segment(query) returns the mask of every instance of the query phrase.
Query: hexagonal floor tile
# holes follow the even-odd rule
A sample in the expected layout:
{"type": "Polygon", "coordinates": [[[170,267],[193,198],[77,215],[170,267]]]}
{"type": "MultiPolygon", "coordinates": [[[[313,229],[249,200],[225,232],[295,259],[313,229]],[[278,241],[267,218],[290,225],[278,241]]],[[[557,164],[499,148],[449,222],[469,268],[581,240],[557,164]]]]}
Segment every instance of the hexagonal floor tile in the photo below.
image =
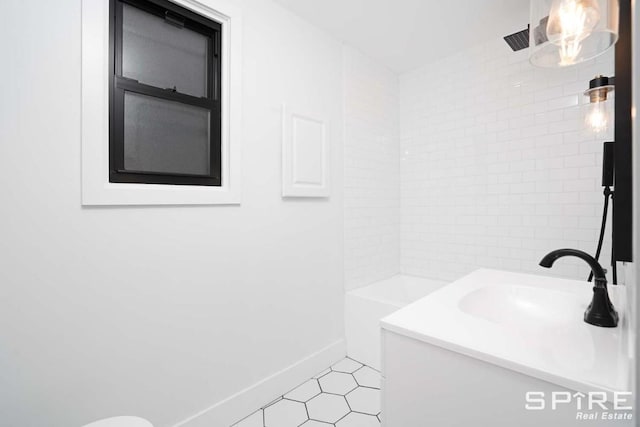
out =
{"type": "Polygon", "coordinates": [[[264,423],[265,427],[298,427],[306,420],[308,420],[307,412],[303,403],[293,401],[285,399],[282,399],[264,409],[264,423]]]}
{"type": "Polygon", "coordinates": [[[349,403],[350,408],[354,411],[373,415],[377,415],[380,411],[380,390],[371,388],[359,387],[346,396],[349,403]]]}
{"type": "Polygon", "coordinates": [[[232,427],[264,427],[263,414],[261,409],[238,423],[233,425],[232,427]]]}
{"type": "Polygon", "coordinates": [[[285,398],[301,402],[306,402],[315,396],[321,393],[321,390],[318,383],[317,379],[311,379],[304,383],[285,395],[285,398]]]}
{"type": "Polygon", "coordinates": [[[331,367],[332,370],[339,372],[352,373],[363,366],[363,365],[349,358],[345,358],[331,367]]]}
{"type": "Polygon", "coordinates": [[[353,375],[359,385],[362,386],[377,388],[379,389],[380,387],[381,376],[379,372],[367,366],[365,366],[360,369],[354,372],[353,375]]]}
{"type": "Polygon", "coordinates": [[[308,413],[310,419],[330,423],[334,423],[345,415],[350,412],[350,410],[344,397],[323,393],[310,400],[307,404],[308,413]]]}
{"type": "Polygon", "coordinates": [[[333,426],[333,424],[321,422],[313,420],[310,420],[301,425],[301,427],[325,427],[329,426],[329,427],[333,426]]]}
{"type": "Polygon", "coordinates": [[[335,424],[338,427],[380,427],[380,422],[376,416],[357,413],[352,412],[335,424]]]}
{"type": "Polygon", "coordinates": [[[345,395],[352,390],[354,390],[358,385],[352,375],[340,372],[330,372],[318,380],[321,388],[323,392],[345,395]]]}
{"type": "Polygon", "coordinates": [[[325,375],[330,372],[332,371],[330,370],[332,369],[328,368],[314,376],[313,378],[317,379],[325,375]]]}

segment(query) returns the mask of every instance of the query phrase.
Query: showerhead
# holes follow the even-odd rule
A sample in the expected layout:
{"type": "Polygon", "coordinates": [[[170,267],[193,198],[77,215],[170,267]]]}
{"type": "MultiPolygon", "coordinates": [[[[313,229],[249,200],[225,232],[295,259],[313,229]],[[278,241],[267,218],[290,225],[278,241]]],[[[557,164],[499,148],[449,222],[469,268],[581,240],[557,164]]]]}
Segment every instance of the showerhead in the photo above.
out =
{"type": "Polygon", "coordinates": [[[514,51],[518,51],[529,47],[529,26],[527,28],[521,31],[505,36],[504,39],[507,43],[512,49],[514,51]]]}

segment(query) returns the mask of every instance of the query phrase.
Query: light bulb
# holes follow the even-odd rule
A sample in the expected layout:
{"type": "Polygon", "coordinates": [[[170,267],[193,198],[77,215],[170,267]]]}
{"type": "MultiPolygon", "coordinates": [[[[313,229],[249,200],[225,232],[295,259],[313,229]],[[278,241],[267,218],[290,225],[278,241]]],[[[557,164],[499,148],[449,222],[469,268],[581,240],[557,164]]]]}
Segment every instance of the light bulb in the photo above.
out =
{"type": "Polygon", "coordinates": [[[559,65],[562,66],[574,64],[582,49],[582,41],[587,38],[598,24],[600,19],[600,12],[597,0],[554,0],[551,9],[547,26],[547,36],[549,41],[559,47],[560,61],[559,65]]]}
{"type": "Polygon", "coordinates": [[[609,126],[609,115],[606,107],[604,102],[597,102],[590,105],[588,111],[585,117],[585,124],[594,134],[599,135],[603,134],[608,130],[609,126]]]}
{"type": "Polygon", "coordinates": [[[584,124],[585,128],[589,133],[598,137],[607,137],[613,118],[613,102],[610,96],[614,91],[613,78],[598,75],[589,82],[589,89],[583,93],[588,98],[585,104],[584,117],[584,124]]]}

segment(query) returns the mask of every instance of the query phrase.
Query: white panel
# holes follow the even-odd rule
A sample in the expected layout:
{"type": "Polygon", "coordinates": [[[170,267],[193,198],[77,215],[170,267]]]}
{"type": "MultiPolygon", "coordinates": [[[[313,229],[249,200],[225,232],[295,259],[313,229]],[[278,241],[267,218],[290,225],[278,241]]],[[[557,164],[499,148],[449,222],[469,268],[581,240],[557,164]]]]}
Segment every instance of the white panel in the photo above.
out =
{"type": "Polygon", "coordinates": [[[389,315],[398,309],[398,307],[388,303],[360,297],[347,292],[345,303],[345,331],[347,343],[347,355],[352,358],[379,370],[381,369],[380,354],[380,338],[381,330],[379,325],[380,319],[389,315]]]}
{"type": "Polygon", "coordinates": [[[292,116],[293,130],[293,184],[298,185],[323,186],[324,182],[324,152],[325,138],[324,123],[312,120],[299,116],[292,116]]]}
{"type": "Polygon", "coordinates": [[[391,278],[347,292],[345,300],[345,328],[348,356],[365,364],[379,370],[381,366],[380,359],[380,320],[399,309],[420,299],[443,286],[445,282],[409,276],[398,275],[391,278]]]}
{"type": "MultiPolygon", "coordinates": [[[[422,426],[427,419],[430,425],[441,427],[473,427],[477,426],[514,427],[576,427],[589,424],[577,418],[576,403],[559,405],[556,410],[551,410],[549,402],[546,410],[532,411],[525,410],[525,394],[530,391],[544,392],[548,396],[555,392],[575,391],[454,352],[385,330],[383,330],[383,376],[382,401],[383,427],[412,426],[422,426]]],[[[633,421],[593,421],[598,426],[632,427],[633,421]]],[[[607,402],[609,414],[613,412],[607,402]]]]}
{"type": "Polygon", "coordinates": [[[329,197],[329,184],[327,162],[328,155],[327,128],[326,122],[316,115],[295,113],[290,111],[284,105],[283,110],[283,197],[329,197]]]}

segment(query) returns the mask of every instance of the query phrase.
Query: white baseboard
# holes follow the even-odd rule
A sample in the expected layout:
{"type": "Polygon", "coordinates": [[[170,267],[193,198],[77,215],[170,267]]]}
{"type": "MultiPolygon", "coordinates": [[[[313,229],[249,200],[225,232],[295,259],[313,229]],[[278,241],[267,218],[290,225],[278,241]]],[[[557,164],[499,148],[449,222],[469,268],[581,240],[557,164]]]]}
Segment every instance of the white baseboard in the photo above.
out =
{"type": "Polygon", "coordinates": [[[341,339],[309,356],[241,391],[178,423],[173,427],[193,427],[230,426],[270,402],[276,399],[297,386],[346,356],[346,345],[345,340],[341,339]]]}

